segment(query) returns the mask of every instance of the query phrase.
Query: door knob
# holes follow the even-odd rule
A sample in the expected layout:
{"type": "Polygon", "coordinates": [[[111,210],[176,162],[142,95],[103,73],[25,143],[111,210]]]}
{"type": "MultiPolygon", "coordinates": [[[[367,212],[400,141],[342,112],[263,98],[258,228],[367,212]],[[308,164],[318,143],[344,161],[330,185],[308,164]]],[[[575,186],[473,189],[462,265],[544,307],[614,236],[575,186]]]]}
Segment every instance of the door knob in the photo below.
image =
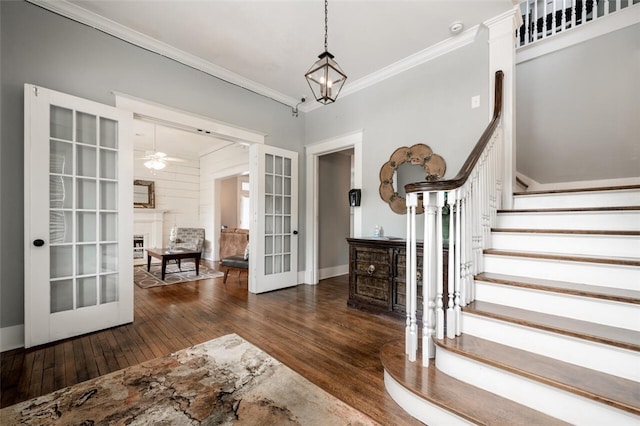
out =
{"type": "Polygon", "coordinates": [[[294,235],[298,235],[298,231],[296,230],[294,230],[293,233],[294,235]]]}
{"type": "Polygon", "coordinates": [[[37,239],[33,241],[33,245],[37,247],[40,247],[44,245],[45,244],[44,240],[40,239],[37,239]]]}

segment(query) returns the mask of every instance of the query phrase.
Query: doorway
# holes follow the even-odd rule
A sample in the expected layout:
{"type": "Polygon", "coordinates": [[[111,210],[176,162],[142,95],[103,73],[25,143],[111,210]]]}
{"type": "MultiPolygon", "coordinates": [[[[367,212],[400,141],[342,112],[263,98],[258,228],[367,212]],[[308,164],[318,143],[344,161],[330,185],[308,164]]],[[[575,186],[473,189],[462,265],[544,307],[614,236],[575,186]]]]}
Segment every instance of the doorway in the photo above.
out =
{"type": "MultiPolygon", "coordinates": [[[[345,151],[352,150],[351,184],[353,188],[362,188],[362,147],[363,131],[355,132],[315,143],[306,147],[306,163],[307,167],[306,180],[307,184],[306,205],[306,259],[305,284],[317,284],[320,278],[319,267],[320,230],[319,229],[321,178],[320,173],[320,161],[323,156],[345,151]]],[[[362,215],[360,207],[353,207],[350,213],[350,236],[357,237],[362,236],[362,215]]],[[[348,205],[347,191],[337,194],[338,199],[342,198],[344,205],[348,205]]],[[[329,274],[339,272],[328,270],[322,272],[329,274]]],[[[344,235],[334,237],[344,239],[344,235]]]]}

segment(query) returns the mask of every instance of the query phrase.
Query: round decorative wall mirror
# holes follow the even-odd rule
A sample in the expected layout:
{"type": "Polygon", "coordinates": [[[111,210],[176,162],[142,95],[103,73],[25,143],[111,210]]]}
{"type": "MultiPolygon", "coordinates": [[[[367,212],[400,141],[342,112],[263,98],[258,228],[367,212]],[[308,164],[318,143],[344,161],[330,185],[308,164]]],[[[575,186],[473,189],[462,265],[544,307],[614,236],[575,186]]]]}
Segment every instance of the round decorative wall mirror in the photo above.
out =
{"type": "MultiPolygon", "coordinates": [[[[382,167],[380,171],[380,183],[379,192],[382,199],[389,204],[392,210],[398,214],[406,214],[406,201],[404,195],[404,185],[421,180],[432,181],[441,179],[444,175],[446,170],[446,164],[443,158],[439,155],[434,153],[428,145],[422,144],[416,144],[410,147],[402,147],[395,150],[388,161],[382,167]],[[421,167],[412,171],[406,170],[408,165],[421,167]],[[418,170],[420,174],[416,175],[415,170],[418,170]],[[421,178],[417,178],[414,176],[421,176],[421,178]]],[[[419,214],[424,212],[424,208],[421,200],[416,211],[419,214]]]]}

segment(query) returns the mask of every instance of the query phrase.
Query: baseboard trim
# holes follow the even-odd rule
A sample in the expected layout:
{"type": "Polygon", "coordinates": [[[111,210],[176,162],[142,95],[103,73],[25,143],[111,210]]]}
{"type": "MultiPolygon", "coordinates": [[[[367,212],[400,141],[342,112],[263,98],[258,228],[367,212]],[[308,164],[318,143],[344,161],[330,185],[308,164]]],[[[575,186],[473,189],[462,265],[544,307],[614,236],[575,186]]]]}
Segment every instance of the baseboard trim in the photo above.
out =
{"type": "Polygon", "coordinates": [[[14,349],[24,347],[24,325],[19,325],[0,328],[0,352],[3,352],[14,349]]]}
{"type": "Polygon", "coordinates": [[[318,274],[319,280],[347,274],[349,273],[349,268],[347,263],[346,265],[342,265],[331,267],[320,269],[318,270],[318,274]]]}

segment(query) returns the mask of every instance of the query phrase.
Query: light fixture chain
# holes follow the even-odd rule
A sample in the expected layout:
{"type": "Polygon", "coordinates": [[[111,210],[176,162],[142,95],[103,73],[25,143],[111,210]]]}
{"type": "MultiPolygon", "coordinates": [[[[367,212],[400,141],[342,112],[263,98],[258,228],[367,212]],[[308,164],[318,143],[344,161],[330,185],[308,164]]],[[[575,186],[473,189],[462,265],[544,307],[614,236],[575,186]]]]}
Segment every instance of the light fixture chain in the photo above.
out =
{"type": "Polygon", "coordinates": [[[324,43],[325,51],[328,51],[328,0],[325,0],[325,38],[324,43]]]}

